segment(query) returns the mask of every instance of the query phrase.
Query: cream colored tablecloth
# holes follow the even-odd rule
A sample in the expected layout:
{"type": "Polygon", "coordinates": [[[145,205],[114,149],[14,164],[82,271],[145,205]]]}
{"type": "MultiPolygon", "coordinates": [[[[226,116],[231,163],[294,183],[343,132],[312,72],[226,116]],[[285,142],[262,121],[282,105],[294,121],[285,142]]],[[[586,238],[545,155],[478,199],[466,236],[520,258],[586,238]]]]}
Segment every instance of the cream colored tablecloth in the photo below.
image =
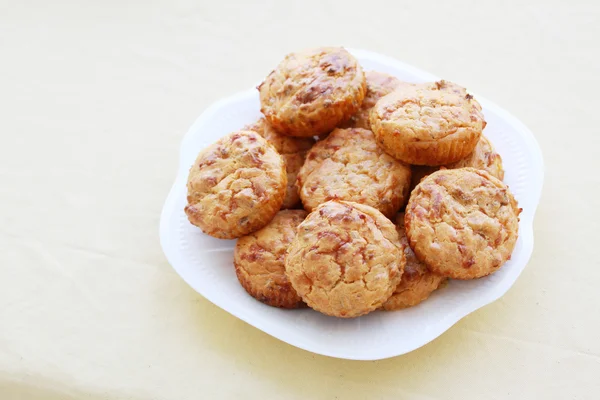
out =
{"type": "Polygon", "coordinates": [[[597,399],[600,392],[600,265],[599,260],[600,162],[599,5],[598,1],[458,2],[385,2],[272,1],[254,5],[239,1],[57,1],[3,2],[0,9],[0,399],[266,399],[384,399],[597,399]],[[544,191],[535,222],[536,245],[531,261],[513,288],[500,300],[468,316],[435,341],[407,355],[377,362],[356,362],[327,358],[294,348],[236,319],[195,293],[174,272],[163,257],[158,238],[159,213],[177,169],[179,141],[191,123],[212,102],[259,82],[288,51],[326,44],[339,44],[384,53],[464,85],[512,112],[534,132],[542,148],[546,165],[544,191]]]}

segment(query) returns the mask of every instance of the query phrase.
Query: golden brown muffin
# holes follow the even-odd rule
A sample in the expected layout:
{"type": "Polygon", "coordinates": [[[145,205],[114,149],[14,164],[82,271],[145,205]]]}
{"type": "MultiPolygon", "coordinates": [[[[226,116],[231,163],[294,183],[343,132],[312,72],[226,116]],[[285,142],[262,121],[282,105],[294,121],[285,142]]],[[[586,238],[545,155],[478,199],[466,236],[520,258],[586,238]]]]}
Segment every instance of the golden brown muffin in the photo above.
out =
{"type": "Polygon", "coordinates": [[[455,163],[446,165],[446,168],[451,169],[470,167],[486,171],[499,180],[503,180],[504,176],[504,173],[501,156],[495,151],[489,139],[482,134],[473,152],[465,158],[455,163]]]}
{"type": "Polygon", "coordinates": [[[401,84],[411,85],[410,84],[402,82],[395,77],[385,73],[374,71],[367,71],[365,73],[367,89],[363,102],[357,113],[353,115],[350,119],[341,125],[343,127],[354,127],[358,128],[371,129],[369,119],[370,112],[380,98],[390,93],[401,84]]]}
{"type": "Polygon", "coordinates": [[[302,299],[296,293],[285,274],[285,266],[284,262],[288,246],[296,235],[296,228],[305,218],[307,214],[304,210],[284,210],[277,213],[271,222],[261,229],[247,236],[240,238],[237,242],[234,253],[234,265],[238,279],[243,287],[251,296],[268,305],[283,308],[297,308],[303,305],[302,299]]]}
{"type": "MultiPolygon", "coordinates": [[[[489,139],[482,134],[473,152],[464,159],[454,163],[446,165],[445,168],[450,169],[455,169],[467,167],[472,167],[478,169],[484,170],[502,181],[504,177],[504,172],[502,164],[502,159],[500,155],[496,153],[489,139]]],[[[422,166],[412,166],[411,192],[424,177],[438,170],[440,167],[422,166]]]]}
{"type": "Polygon", "coordinates": [[[377,144],[371,131],[360,128],[350,128],[348,129],[336,129],[324,140],[317,142],[308,153],[305,163],[298,174],[297,183],[302,201],[306,210],[311,211],[320,204],[330,200],[342,200],[356,202],[374,207],[390,218],[407,202],[411,174],[410,167],[385,153],[377,144]]]}
{"type": "Polygon", "coordinates": [[[251,130],[257,132],[273,145],[282,157],[286,165],[287,179],[287,188],[285,197],[282,205],[282,209],[296,208],[299,205],[300,199],[297,188],[295,184],[297,175],[304,162],[308,150],[312,147],[315,142],[314,138],[295,138],[279,134],[274,129],[264,118],[260,118],[259,120],[252,124],[246,126],[243,130],[251,130]]]}
{"type": "Polygon", "coordinates": [[[281,207],[286,192],[287,180],[284,162],[273,146],[257,133],[250,131],[238,131],[227,135],[205,149],[200,153],[190,170],[187,184],[188,192],[185,211],[191,223],[199,227],[207,234],[217,238],[230,239],[241,237],[262,228],[270,221],[281,207]]]}
{"type": "Polygon", "coordinates": [[[425,264],[421,263],[416,257],[409,245],[404,226],[404,213],[399,213],[397,217],[397,222],[396,226],[400,237],[400,242],[403,246],[406,263],[401,280],[391,297],[382,306],[383,309],[389,311],[401,309],[416,305],[427,299],[433,291],[439,288],[442,283],[447,279],[429,271],[425,264]]]}
{"type": "Polygon", "coordinates": [[[258,88],[260,95],[261,111],[278,132],[291,136],[310,137],[327,133],[354,114],[360,107],[366,92],[366,84],[363,71],[356,59],[342,47],[323,47],[290,54],[272,71],[258,88]]]}
{"type": "Polygon", "coordinates": [[[355,317],[366,314],[378,308],[390,297],[400,280],[405,262],[398,234],[393,224],[373,207],[351,202],[330,201],[322,204],[299,225],[296,236],[289,248],[285,263],[287,275],[296,291],[310,307],[324,314],[346,318],[355,317]]]}
{"type": "Polygon", "coordinates": [[[516,201],[506,185],[485,171],[469,168],[453,169],[444,169],[433,173],[422,180],[412,193],[406,209],[405,223],[407,237],[412,248],[420,261],[424,262],[432,272],[455,279],[473,279],[488,275],[496,271],[510,258],[518,236],[519,209],[516,201]]]}
{"type": "Polygon", "coordinates": [[[440,81],[433,84],[425,84],[410,86],[405,85],[380,99],[372,110],[370,116],[370,123],[379,143],[389,154],[402,161],[417,165],[441,165],[458,161],[469,155],[475,148],[485,124],[480,104],[463,88],[447,81],[440,81]]]}

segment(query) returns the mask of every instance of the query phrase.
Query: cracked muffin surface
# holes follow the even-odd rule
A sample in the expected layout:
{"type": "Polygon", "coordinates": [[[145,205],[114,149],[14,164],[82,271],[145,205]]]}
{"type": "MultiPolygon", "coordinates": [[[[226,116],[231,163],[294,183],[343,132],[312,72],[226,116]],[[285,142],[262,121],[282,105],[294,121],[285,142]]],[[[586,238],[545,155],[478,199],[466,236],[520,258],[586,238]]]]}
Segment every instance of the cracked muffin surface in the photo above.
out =
{"type": "Polygon", "coordinates": [[[273,146],[254,131],[237,131],[225,136],[201,151],[190,170],[187,185],[188,192],[185,210],[190,222],[199,227],[207,234],[217,238],[227,239],[238,238],[261,228],[269,222],[281,207],[286,191],[287,179],[284,162],[273,146]]]}
{"type": "Polygon", "coordinates": [[[400,280],[405,264],[404,255],[395,226],[377,210],[369,206],[351,202],[330,201],[320,205],[298,226],[297,233],[289,248],[285,263],[286,273],[295,290],[311,308],[328,315],[347,318],[356,317],[366,314],[378,308],[390,297],[400,280]]]}
{"type": "Polygon", "coordinates": [[[365,97],[359,110],[346,122],[341,127],[354,127],[358,128],[371,129],[369,119],[370,112],[380,98],[390,93],[400,85],[402,84],[411,85],[408,83],[402,82],[397,78],[388,74],[376,71],[366,71],[365,74],[367,88],[365,97]]]}
{"type": "Polygon", "coordinates": [[[387,154],[378,146],[371,131],[359,128],[335,129],[327,138],[316,143],[308,153],[304,164],[298,173],[297,184],[305,210],[311,211],[320,204],[330,200],[340,200],[351,201],[372,206],[391,218],[407,201],[411,175],[410,167],[387,154]]]}
{"type": "Polygon", "coordinates": [[[380,99],[370,112],[370,123],[380,145],[390,154],[398,159],[411,164],[436,166],[459,161],[469,155],[473,150],[486,124],[479,103],[464,88],[444,80],[434,83],[409,86],[405,85],[380,99]]]}
{"type": "Polygon", "coordinates": [[[404,222],[404,213],[399,213],[396,220],[396,225],[405,256],[406,263],[401,280],[391,297],[382,306],[383,310],[390,311],[410,307],[418,304],[427,299],[433,291],[439,288],[442,283],[448,279],[441,276],[430,272],[426,265],[419,261],[410,247],[406,236],[404,222]]]}
{"type": "Polygon", "coordinates": [[[295,184],[298,172],[304,163],[307,152],[313,145],[316,141],[311,137],[299,138],[287,136],[278,133],[264,118],[260,118],[259,120],[252,124],[246,126],[243,130],[248,130],[255,131],[266,139],[280,154],[285,162],[287,175],[287,185],[286,194],[282,205],[282,209],[296,208],[300,202],[298,190],[295,184]]]}
{"type": "Polygon", "coordinates": [[[454,279],[473,279],[488,275],[498,270],[510,257],[516,243],[518,235],[519,209],[516,201],[506,185],[485,171],[469,168],[445,169],[433,173],[422,180],[413,191],[406,208],[405,223],[407,237],[412,248],[420,261],[424,262],[432,272],[454,279]]]}
{"type": "Polygon", "coordinates": [[[234,265],[239,282],[251,296],[268,305],[283,308],[297,308],[305,305],[291,285],[285,273],[285,266],[284,261],[288,247],[296,234],[296,228],[305,218],[307,214],[305,210],[284,210],[277,213],[270,223],[261,229],[251,234],[238,239],[234,253],[234,265]]]}
{"type": "Polygon", "coordinates": [[[289,54],[284,59],[266,78],[258,88],[260,96],[261,111],[277,131],[285,135],[310,137],[327,133],[354,114],[359,109],[365,96],[366,86],[364,72],[356,59],[342,47],[322,47],[289,54]]]}

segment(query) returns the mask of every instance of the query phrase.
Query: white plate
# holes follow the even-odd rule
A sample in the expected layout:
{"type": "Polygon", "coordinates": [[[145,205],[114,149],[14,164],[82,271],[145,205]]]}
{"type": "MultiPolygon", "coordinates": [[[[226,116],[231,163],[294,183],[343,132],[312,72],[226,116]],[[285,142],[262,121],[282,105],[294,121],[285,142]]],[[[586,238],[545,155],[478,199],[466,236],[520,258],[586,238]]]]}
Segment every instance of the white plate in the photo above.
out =
{"type": "MultiPolygon", "coordinates": [[[[480,96],[474,96],[482,104],[487,124],[485,132],[503,158],[506,173],[505,180],[523,209],[519,227],[519,237],[511,260],[496,273],[488,277],[470,281],[451,281],[448,286],[436,292],[425,302],[415,307],[400,311],[388,312],[378,311],[356,319],[341,319],[324,316],[310,309],[296,310],[283,310],[267,306],[251,298],[237,281],[232,263],[235,241],[220,240],[208,236],[189,223],[183,210],[186,202],[186,181],[189,169],[201,149],[223,136],[260,117],[258,92],[255,88],[215,103],[196,120],[184,138],[181,146],[179,170],[176,179],[163,208],[160,225],[160,239],[166,257],[180,276],[199,293],[218,306],[246,322],[283,341],[308,351],[334,357],[363,360],[376,360],[404,354],[422,346],[439,336],[464,316],[498,299],[513,285],[530,258],[533,247],[533,218],[541,193],[543,178],[543,162],[541,152],[533,135],[522,123],[505,111],[480,96]]],[[[421,82],[439,80],[435,76],[390,58],[363,50],[350,50],[358,59],[365,70],[376,70],[389,73],[404,81],[421,82]]]]}

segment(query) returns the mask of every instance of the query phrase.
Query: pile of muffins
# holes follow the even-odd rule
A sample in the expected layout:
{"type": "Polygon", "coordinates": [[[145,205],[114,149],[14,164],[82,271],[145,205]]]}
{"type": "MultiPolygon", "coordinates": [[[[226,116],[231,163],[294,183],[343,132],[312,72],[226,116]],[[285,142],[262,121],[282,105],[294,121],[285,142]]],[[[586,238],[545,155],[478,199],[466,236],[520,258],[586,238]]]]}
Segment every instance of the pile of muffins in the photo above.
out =
{"type": "Polygon", "coordinates": [[[518,237],[519,207],[503,180],[502,160],[482,132],[486,125],[480,104],[462,87],[446,81],[412,84],[375,70],[364,72],[356,59],[344,49],[327,47],[288,54],[258,88],[263,118],[227,135],[201,151],[189,172],[186,212],[190,222],[209,235],[223,239],[238,239],[233,262],[239,281],[249,295],[270,306],[292,309],[307,306],[327,315],[352,318],[380,309],[388,311],[411,307],[425,300],[448,279],[476,279],[496,272],[510,257],[518,237]]]}

